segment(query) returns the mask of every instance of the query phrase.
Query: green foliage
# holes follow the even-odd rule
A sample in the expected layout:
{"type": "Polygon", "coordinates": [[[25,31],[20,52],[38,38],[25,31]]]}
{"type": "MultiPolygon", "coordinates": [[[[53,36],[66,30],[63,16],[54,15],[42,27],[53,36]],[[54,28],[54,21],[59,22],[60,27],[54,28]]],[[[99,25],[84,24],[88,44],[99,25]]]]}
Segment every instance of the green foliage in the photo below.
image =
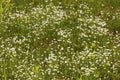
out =
{"type": "Polygon", "coordinates": [[[119,24],[120,18],[119,12],[120,10],[118,5],[119,1],[117,0],[77,0],[37,0],[12,0],[9,4],[3,3],[0,4],[0,14],[3,17],[0,22],[0,51],[0,79],[3,80],[19,80],[17,79],[24,80],[120,80],[120,43],[120,34],[119,30],[120,28],[119,24]]]}

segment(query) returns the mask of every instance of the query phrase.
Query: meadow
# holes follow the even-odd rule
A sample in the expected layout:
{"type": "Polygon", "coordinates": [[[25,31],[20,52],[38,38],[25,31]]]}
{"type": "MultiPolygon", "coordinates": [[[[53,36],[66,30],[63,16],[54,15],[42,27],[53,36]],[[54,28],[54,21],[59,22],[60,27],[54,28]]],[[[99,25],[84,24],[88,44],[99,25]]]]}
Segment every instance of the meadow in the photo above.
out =
{"type": "Polygon", "coordinates": [[[120,80],[120,1],[118,0],[87,0],[22,0],[24,1],[18,0],[0,0],[0,80],[120,80]]]}

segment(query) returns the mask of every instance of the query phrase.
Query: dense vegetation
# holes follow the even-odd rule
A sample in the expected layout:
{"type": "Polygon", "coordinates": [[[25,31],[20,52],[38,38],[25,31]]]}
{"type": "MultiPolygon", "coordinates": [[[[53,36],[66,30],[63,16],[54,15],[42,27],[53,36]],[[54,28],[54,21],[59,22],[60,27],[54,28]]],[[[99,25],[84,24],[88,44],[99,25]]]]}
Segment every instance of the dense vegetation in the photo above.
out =
{"type": "Polygon", "coordinates": [[[120,0],[10,0],[0,0],[0,80],[120,80],[120,0]]]}

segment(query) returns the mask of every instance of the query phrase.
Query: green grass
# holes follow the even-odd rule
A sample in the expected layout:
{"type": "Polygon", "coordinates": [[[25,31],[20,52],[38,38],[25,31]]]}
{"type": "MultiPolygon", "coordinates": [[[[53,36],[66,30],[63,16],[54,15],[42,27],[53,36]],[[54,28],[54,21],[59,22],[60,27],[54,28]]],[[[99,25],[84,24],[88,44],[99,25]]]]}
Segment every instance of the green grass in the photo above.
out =
{"type": "MultiPolygon", "coordinates": [[[[23,2],[17,3],[17,0],[13,0],[6,9],[5,13],[3,12],[0,14],[2,15],[0,23],[0,80],[120,80],[120,28],[119,24],[120,18],[119,11],[120,11],[118,3],[116,1],[110,0],[108,3],[108,0],[102,1],[98,0],[98,2],[93,0],[85,0],[77,1],[71,0],[51,1],[45,2],[41,0],[35,4],[35,0],[33,0],[33,4],[30,1],[28,5],[28,0],[24,0],[23,2]],[[12,5],[14,2],[14,6],[12,5]]],[[[5,2],[2,6],[3,10],[6,5],[5,2]]]]}

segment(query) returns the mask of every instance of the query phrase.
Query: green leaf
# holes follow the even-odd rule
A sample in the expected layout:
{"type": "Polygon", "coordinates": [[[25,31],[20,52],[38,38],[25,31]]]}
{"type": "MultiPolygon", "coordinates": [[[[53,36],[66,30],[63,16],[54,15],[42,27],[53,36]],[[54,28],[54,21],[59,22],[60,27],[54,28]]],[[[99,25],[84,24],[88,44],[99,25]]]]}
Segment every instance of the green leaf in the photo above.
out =
{"type": "Polygon", "coordinates": [[[97,79],[100,75],[100,72],[99,71],[95,71],[94,74],[94,75],[97,79]]]}
{"type": "Polygon", "coordinates": [[[1,5],[0,6],[0,18],[2,18],[3,9],[1,5]]]}
{"type": "Polygon", "coordinates": [[[2,3],[1,1],[0,4],[0,14],[3,12],[2,3]]]}
{"type": "Polygon", "coordinates": [[[3,12],[3,8],[1,6],[0,9],[0,14],[3,12]]]}
{"type": "Polygon", "coordinates": [[[94,43],[91,44],[93,48],[94,47],[97,45],[94,43]]]}

